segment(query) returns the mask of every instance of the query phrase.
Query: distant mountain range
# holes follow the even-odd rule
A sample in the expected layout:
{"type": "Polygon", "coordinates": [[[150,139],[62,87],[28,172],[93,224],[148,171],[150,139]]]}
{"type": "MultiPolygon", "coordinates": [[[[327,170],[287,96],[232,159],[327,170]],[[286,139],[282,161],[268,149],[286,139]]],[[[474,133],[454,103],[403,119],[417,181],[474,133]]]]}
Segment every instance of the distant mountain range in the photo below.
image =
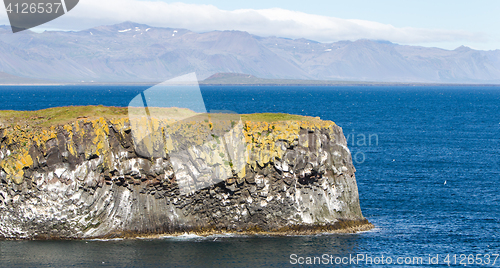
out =
{"type": "Polygon", "coordinates": [[[160,82],[179,75],[195,71],[201,81],[217,73],[242,73],[261,78],[343,81],[402,82],[444,83],[500,83],[500,50],[482,51],[461,47],[454,50],[401,45],[383,41],[364,40],[321,43],[304,39],[294,40],[276,37],[261,37],[238,31],[216,31],[204,33],[197,33],[184,29],[160,28],[129,22],[115,25],[101,26],[86,30],[74,32],[53,31],[41,33],[26,31],[12,35],[10,27],[0,25],[0,73],[0,83],[24,83],[38,83],[42,81],[61,83],[92,82],[101,83],[160,82]]]}

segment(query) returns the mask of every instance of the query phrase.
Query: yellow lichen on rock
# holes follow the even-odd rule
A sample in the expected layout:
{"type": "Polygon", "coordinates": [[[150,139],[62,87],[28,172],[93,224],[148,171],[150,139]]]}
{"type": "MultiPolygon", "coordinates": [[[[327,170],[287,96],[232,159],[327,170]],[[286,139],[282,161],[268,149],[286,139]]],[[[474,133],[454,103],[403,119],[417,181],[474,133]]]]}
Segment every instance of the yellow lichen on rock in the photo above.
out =
{"type": "Polygon", "coordinates": [[[247,143],[247,150],[249,153],[249,164],[255,168],[255,164],[257,164],[261,167],[277,158],[281,158],[284,153],[281,146],[277,146],[276,142],[280,141],[285,141],[291,143],[296,139],[298,139],[300,129],[299,122],[292,121],[274,122],[270,123],[264,122],[259,122],[245,121],[245,139],[247,143]]]}
{"type": "Polygon", "coordinates": [[[207,118],[206,122],[203,120],[199,121],[193,120],[181,122],[167,122],[162,125],[162,130],[164,134],[165,140],[165,144],[167,152],[177,150],[185,145],[193,145],[200,146],[210,139],[210,124],[207,118]]]}
{"type": "MultiPolygon", "coordinates": [[[[204,153],[203,157],[210,159],[211,164],[226,162],[232,167],[239,177],[244,177],[246,172],[244,166],[248,164],[255,168],[257,164],[262,167],[276,159],[282,159],[286,148],[283,144],[298,142],[302,147],[319,146],[320,140],[316,139],[312,145],[306,135],[300,134],[303,129],[313,130],[321,129],[322,133],[333,134],[333,122],[320,120],[264,122],[249,121],[241,122],[214,117],[198,115],[187,120],[181,121],[142,117],[138,117],[132,120],[125,118],[114,119],[107,121],[103,117],[93,120],[85,119],[61,126],[66,134],[64,143],[68,152],[75,157],[78,153],[76,144],[89,141],[81,147],[86,158],[96,155],[104,158],[104,165],[108,165],[111,160],[111,150],[109,142],[110,127],[124,135],[133,128],[134,142],[139,141],[135,138],[145,138],[154,139],[149,143],[144,143],[144,146],[154,146],[155,148],[145,148],[150,152],[164,150],[165,155],[186,146],[202,146],[207,147],[201,152],[190,151],[191,154],[204,153]],[[227,155],[229,149],[246,154],[240,163],[234,161],[239,155],[227,155]],[[231,129],[238,124],[242,124],[237,132],[231,129]],[[91,123],[91,132],[83,126],[91,123]],[[157,133],[153,137],[150,133],[157,133]]],[[[29,153],[31,147],[36,146],[42,150],[46,150],[46,144],[49,140],[58,138],[58,131],[55,126],[35,130],[15,126],[5,129],[4,135],[9,144],[14,144],[17,149],[12,154],[8,155],[0,162],[0,166],[15,183],[21,183],[24,175],[24,169],[33,165],[33,160],[29,153]]],[[[330,139],[334,139],[334,135],[330,135],[330,139]]],[[[192,154],[193,159],[198,157],[192,154]]]]}
{"type": "Polygon", "coordinates": [[[33,133],[25,128],[17,125],[16,126],[6,129],[5,133],[4,133],[8,143],[14,145],[15,150],[4,158],[0,163],[0,167],[4,170],[7,175],[7,178],[18,184],[22,183],[24,174],[23,168],[33,165],[33,160],[29,153],[29,149],[33,142],[33,133]]]}
{"type": "MultiPolygon", "coordinates": [[[[73,139],[73,126],[71,125],[64,125],[63,127],[66,131],[68,134],[68,139],[69,139],[66,143],[66,147],[68,151],[71,155],[76,156],[77,154],[73,139]]],[[[76,126],[78,123],[77,121],[76,126]]]]}
{"type": "Polygon", "coordinates": [[[74,133],[80,136],[81,137],[82,137],[86,134],[85,133],[84,129],[80,127],[80,122],[84,123],[88,121],[84,120],[86,121],[82,120],[80,120],[76,121],[73,125],[74,125],[74,133]]]}
{"type": "MultiPolygon", "coordinates": [[[[244,129],[245,133],[245,139],[247,146],[247,150],[249,153],[248,162],[253,168],[257,164],[261,167],[275,159],[278,159],[282,157],[284,153],[283,148],[276,143],[280,141],[291,143],[300,139],[300,129],[321,129],[332,135],[332,127],[336,124],[331,121],[316,120],[312,122],[306,121],[297,121],[263,122],[246,121],[244,129]]],[[[314,146],[318,144],[312,145],[308,144],[308,140],[305,140],[300,143],[304,147],[314,146]]]]}
{"type": "Polygon", "coordinates": [[[36,144],[39,147],[45,148],[45,145],[48,140],[55,139],[57,136],[57,132],[53,129],[48,129],[50,130],[44,129],[42,129],[39,133],[35,134],[32,139],[36,144]]]}
{"type": "Polygon", "coordinates": [[[94,146],[92,146],[93,151],[89,152],[90,154],[94,154],[99,156],[101,155],[105,156],[109,150],[109,145],[107,141],[107,138],[109,134],[109,127],[105,119],[101,117],[102,118],[92,121],[93,128],[95,136],[92,142],[94,146]]]}
{"type": "Polygon", "coordinates": [[[122,118],[118,119],[114,119],[110,120],[111,125],[118,131],[119,131],[123,134],[124,131],[130,130],[130,126],[129,121],[127,118],[122,118]]]}
{"type": "Polygon", "coordinates": [[[7,173],[7,178],[11,180],[17,184],[21,184],[23,181],[24,171],[22,170],[26,167],[33,165],[33,161],[27,150],[24,150],[23,152],[11,155],[7,158],[0,162],[0,167],[7,173]]]}

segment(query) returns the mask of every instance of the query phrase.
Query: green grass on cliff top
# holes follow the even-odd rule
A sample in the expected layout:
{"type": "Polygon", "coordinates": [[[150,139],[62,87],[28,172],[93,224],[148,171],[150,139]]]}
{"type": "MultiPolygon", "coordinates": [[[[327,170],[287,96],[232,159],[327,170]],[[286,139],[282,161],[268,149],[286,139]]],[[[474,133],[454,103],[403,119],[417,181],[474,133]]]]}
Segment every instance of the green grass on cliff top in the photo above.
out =
{"type": "MultiPolygon", "coordinates": [[[[24,111],[0,110],[0,127],[5,127],[11,125],[26,125],[44,127],[54,126],[67,124],[79,119],[87,119],[92,120],[101,117],[108,119],[116,119],[128,117],[128,108],[124,107],[87,106],[69,106],[63,107],[50,108],[36,111],[24,111]]],[[[240,115],[243,121],[269,122],[290,121],[317,121],[319,118],[279,113],[259,113],[257,114],[246,114],[240,115]]],[[[168,109],[170,115],[175,117],[175,113],[184,116],[190,113],[195,113],[186,109],[170,108],[159,108],[161,109],[168,109]]],[[[158,108],[152,108],[152,110],[158,108]]]]}
{"type": "Polygon", "coordinates": [[[61,107],[51,108],[35,111],[16,111],[8,110],[0,111],[0,125],[27,125],[45,127],[56,125],[61,125],[72,122],[78,119],[95,119],[102,117],[109,119],[114,118],[122,118],[127,116],[127,108],[96,106],[70,106],[66,107],[61,107]]]}

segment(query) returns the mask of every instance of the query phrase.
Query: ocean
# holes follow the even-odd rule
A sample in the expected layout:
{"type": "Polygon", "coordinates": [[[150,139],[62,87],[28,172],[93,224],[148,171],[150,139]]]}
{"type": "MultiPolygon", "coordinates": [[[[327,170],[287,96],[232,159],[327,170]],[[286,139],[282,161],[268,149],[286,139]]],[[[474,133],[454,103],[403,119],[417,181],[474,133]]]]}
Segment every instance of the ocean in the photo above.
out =
{"type": "MultiPolygon", "coordinates": [[[[500,267],[500,198],[500,87],[474,86],[319,86],[202,86],[201,90],[207,110],[230,110],[238,113],[277,112],[314,116],[333,121],[342,127],[354,160],[362,212],[367,219],[376,226],[372,231],[354,234],[325,234],[310,236],[273,237],[267,236],[212,236],[208,237],[186,236],[147,240],[29,241],[0,241],[0,267],[272,267],[317,266],[371,267],[376,266],[423,267],[468,266],[500,267]]],[[[142,86],[2,86],[0,90],[0,110],[31,110],[70,105],[127,106],[131,99],[148,87],[142,86]]]]}

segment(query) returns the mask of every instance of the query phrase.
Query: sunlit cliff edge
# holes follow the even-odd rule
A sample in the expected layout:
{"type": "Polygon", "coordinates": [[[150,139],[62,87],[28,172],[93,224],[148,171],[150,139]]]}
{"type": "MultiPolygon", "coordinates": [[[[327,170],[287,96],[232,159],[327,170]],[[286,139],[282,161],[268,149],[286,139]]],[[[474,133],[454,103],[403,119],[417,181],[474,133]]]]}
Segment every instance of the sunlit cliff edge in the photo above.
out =
{"type": "MultiPolygon", "coordinates": [[[[32,112],[0,111],[0,237],[10,239],[66,239],[149,236],[187,233],[206,234],[216,233],[267,234],[311,234],[321,232],[353,232],[367,230],[373,227],[362,215],[351,155],[341,128],[334,123],[316,118],[282,114],[264,114],[242,115],[241,122],[246,149],[243,168],[224,181],[187,194],[180,191],[167,146],[163,157],[148,157],[138,152],[134,143],[126,108],[100,107],[64,107],[32,112]]],[[[194,153],[186,160],[193,169],[214,165],[213,158],[218,157],[211,149],[193,144],[193,150],[206,156],[201,161],[194,153]]],[[[212,122],[186,120],[175,130],[178,135],[189,136],[190,129],[213,129],[212,122]]]]}

